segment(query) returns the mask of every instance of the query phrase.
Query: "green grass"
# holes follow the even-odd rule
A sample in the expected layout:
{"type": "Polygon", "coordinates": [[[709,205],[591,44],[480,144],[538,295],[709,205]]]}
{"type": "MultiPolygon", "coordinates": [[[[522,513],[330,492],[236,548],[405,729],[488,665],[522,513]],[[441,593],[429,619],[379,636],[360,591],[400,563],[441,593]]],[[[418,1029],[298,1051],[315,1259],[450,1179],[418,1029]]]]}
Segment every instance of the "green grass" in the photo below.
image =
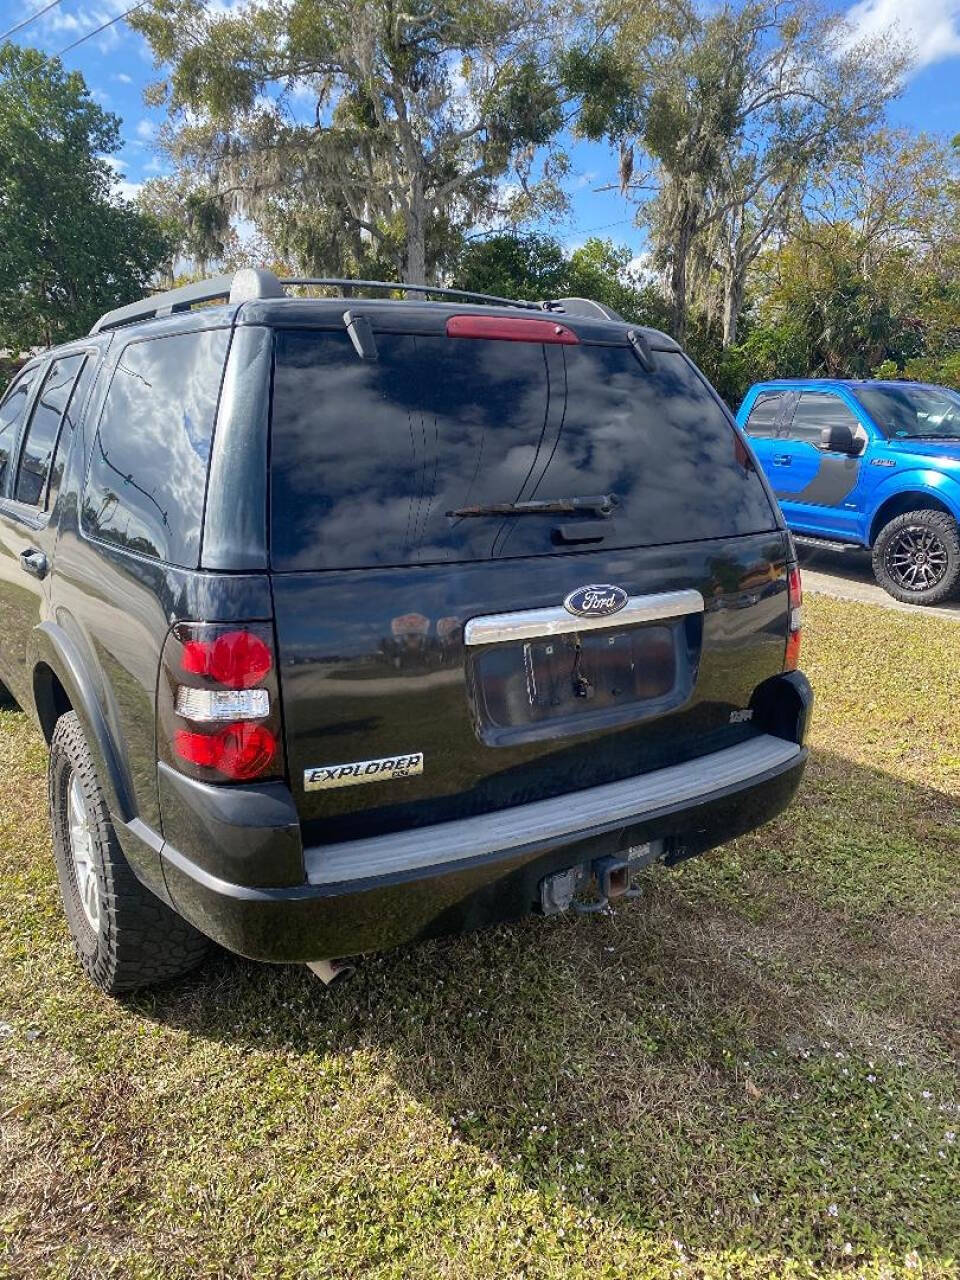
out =
{"type": "Polygon", "coordinates": [[[960,630],[950,622],[815,598],[808,601],[805,665],[818,690],[813,759],[799,802],[776,824],[677,870],[650,872],[643,897],[609,917],[537,921],[367,959],[353,982],[329,993],[303,969],[261,967],[222,955],[188,981],[120,1004],[99,996],[80,978],[60,914],[45,819],[44,748],[19,712],[0,712],[0,1104],[0,1274],[15,1277],[650,1277],[957,1276],[960,1247],[960,1103],[956,1059],[960,982],[960,719],[956,711],[960,630]]]}

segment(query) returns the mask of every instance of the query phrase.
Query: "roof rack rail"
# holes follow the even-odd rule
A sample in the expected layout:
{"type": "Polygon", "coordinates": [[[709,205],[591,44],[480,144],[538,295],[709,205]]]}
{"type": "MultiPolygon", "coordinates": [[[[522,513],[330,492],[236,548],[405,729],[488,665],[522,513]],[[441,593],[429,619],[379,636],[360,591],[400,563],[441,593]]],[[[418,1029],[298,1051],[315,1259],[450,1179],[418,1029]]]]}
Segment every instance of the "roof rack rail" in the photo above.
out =
{"type": "Polygon", "coordinates": [[[624,318],[613,309],[597,301],[581,297],[565,297],[558,299],[546,301],[541,304],[544,309],[550,311],[560,311],[569,315],[595,319],[599,317],[619,323],[625,323],[624,318]]]}
{"type": "Polygon", "coordinates": [[[301,278],[279,280],[282,287],[320,286],[345,288],[376,288],[409,292],[435,294],[446,297],[480,300],[485,302],[525,309],[543,310],[540,302],[512,299],[480,292],[463,290],[422,283],[411,283],[339,278],[301,278]]]}
{"type": "Polygon", "coordinates": [[[106,313],[92,326],[91,335],[145,320],[190,310],[194,307],[217,301],[237,303],[259,299],[284,297],[285,289],[310,286],[338,288],[342,291],[371,288],[465,299],[530,310],[543,310],[543,303],[512,299],[478,292],[454,289],[429,284],[338,278],[301,278],[281,279],[266,269],[243,268],[232,275],[223,275],[156,294],[106,313]]]}

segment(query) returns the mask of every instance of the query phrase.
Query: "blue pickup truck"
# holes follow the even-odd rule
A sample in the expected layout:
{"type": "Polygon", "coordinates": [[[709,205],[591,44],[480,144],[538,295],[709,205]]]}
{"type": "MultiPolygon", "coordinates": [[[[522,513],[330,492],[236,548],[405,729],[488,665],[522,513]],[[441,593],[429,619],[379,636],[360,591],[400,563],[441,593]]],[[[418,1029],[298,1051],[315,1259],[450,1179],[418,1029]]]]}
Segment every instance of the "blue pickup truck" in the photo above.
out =
{"type": "Polygon", "coordinates": [[[756,384],[746,394],[737,417],[774,490],[797,544],[839,550],[856,547],[871,549],[876,580],[897,600],[932,606],[957,593],[960,584],[960,394],[943,387],[904,382],[792,379],[756,384]]]}

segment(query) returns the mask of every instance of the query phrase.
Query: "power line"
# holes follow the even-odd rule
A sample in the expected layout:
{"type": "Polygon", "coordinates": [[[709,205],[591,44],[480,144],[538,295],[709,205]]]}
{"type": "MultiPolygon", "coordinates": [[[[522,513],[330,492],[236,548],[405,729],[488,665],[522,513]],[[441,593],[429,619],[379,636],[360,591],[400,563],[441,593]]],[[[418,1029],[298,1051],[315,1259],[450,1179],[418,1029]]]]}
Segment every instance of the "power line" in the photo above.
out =
{"type": "Polygon", "coordinates": [[[141,0],[137,4],[85,34],[61,50],[56,56],[62,56],[101,32],[126,18],[132,13],[146,5],[147,0],[141,0]]]}
{"type": "Polygon", "coordinates": [[[52,0],[42,8],[36,11],[0,35],[0,41],[4,41],[10,36],[52,9],[62,2],[62,0],[52,0]]]}

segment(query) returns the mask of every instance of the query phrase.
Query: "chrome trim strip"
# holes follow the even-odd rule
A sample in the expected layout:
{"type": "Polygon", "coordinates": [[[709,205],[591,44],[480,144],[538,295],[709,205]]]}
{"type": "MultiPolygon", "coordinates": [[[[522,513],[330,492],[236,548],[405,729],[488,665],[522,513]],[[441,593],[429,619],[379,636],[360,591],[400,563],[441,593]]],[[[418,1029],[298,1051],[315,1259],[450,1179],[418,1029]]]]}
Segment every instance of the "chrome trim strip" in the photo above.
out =
{"type": "Polygon", "coordinates": [[[337,884],[425,868],[569,838],[599,828],[606,829],[650,819],[659,812],[704,801],[716,794],[747,785],[754,779],[797,764],[804,753],[799,745],[764,734],[745,742],[684,763],[615,782],[457,821],[305,849],[308,884],[317,886],[337,884]]]}
{"type": "Polygon", "coordinates": [[[513,641],[610,628],[679,617],[704,612],[704,600],[700,592],[694,589],[630,597],[623,608],[611,615],[593,618],[572,615],[561,606],[487,615],[470,619],[464,627],[464,642],[467,646],[513,641]]]}

